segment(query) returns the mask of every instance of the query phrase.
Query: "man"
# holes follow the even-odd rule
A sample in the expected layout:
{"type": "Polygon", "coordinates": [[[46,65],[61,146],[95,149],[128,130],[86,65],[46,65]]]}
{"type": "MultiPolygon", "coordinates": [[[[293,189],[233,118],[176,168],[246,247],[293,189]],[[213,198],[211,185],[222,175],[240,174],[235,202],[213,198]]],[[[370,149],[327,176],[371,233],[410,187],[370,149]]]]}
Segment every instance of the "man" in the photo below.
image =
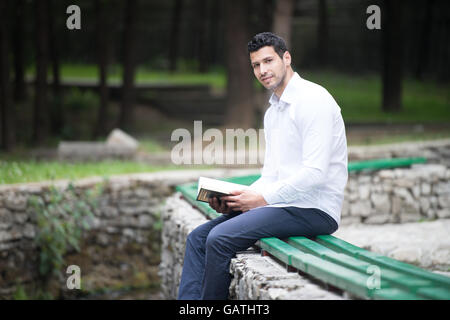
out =
{"type": "Polygon", "coordinates": [[[259,239],[265,237],[313,236],[321,234],[330,234],[337,230],[339,224],[344,190],[348,177],[347,164],[347,148],[344,123],[338,106],[330,94],[322,87],[301,78],[291,67],[291,57],[282,38],[270,33],[257,34],[248,44],[251,64],[255,75],[262,85],[273,92],[270,101],[270,106],[264,115],[264,124],[266,143],[266,152],[261,177],[252,185],[250,190],[237,190],[229,196],[221,197],[220,202],[215,198],[210,201],[210,206],[223,215],[198,227],[188,235],[182,275],[178,299],[227,299],[230,281],[229,264],[236,252],[247,249],[259,239]]]}

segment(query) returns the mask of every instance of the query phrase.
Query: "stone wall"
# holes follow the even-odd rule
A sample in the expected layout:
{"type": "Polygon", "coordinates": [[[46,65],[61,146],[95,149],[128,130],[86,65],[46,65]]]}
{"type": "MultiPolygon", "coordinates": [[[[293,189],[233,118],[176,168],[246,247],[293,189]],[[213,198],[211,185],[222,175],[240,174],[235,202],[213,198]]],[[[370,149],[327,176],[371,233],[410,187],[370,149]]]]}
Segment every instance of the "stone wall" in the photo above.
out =
{"type": "MultiPolygon", "coordinates": [[[[83,235],[80,252],[69,248],[59,279],[50,284],[49,289],[53,297],[70,297],[81,292],[67,291],[66,280],[66,267],[73,264],[80,266],[82,286],[86,292],[94,292],[105,288],[136,287],[157,285],[159,281],[157,271],[160,260],[161,206],[166,198],[172,194],[176,185],[197,180],[199,175],[204,175],[204,171],[194,170],[164,172],[115,176],[105,180],[99,177],[78,180],[72,183],[67,181],[43,182],[0,186],[0,298],[12,298],[19,288],[25,289],[32,297],[39,285],[39,249],[36,245],[36,237],[39,232],[36,211],[30,202],[30,198],[41,199],[49,207],[49,191],[54,187],[63,195],[67,192],[69,184],[73,184],[75,193],[81,195],[86,191],[101,187],[103,192],[95,197],[99,206],[92,208],[93,218],[86,219],[90,229],[83,235]]],[[[219,177],[237,174],[232,170],[208,170],[208,175],[219,177]]],[[[255,171],[244,171],[243,174],[255,173],[255,171]]],[[[68,201],[77,201],[83,199],[73,199],[68,201]]]]}
{"type": "Polygon", "coordinates": [[[401,168],[368,172],[351,172],[345,191],[342,215],[342,224],[363,222],[372,224],[413,222],[430,219],[450,217],[450,168],[440,164],[418,164],[408,168],[401,168]]]}
{"type": "Polygon", "coordinates": [[[381,145],[363,146],[348,146],[348,155],[349,161],[354,161],[375,159],[382,158],[393,158],[416,157],[426,157],[428,163],[440,163],[450,168],[450,139],[441,139],[439,140],[408,142],[381,145]]]}

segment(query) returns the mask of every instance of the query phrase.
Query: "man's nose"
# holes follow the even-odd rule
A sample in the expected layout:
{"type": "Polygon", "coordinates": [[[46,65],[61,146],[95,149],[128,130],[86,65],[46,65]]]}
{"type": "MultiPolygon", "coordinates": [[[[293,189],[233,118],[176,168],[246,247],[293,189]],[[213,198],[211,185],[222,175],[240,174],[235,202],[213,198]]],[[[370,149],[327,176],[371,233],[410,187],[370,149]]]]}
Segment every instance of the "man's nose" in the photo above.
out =
{"type": "Polygon", "coordinates": [[[260,66],[260,72],[263,76],[267,71],[267,69],[264,65],[264,64],[261,63],[260,66]]]}

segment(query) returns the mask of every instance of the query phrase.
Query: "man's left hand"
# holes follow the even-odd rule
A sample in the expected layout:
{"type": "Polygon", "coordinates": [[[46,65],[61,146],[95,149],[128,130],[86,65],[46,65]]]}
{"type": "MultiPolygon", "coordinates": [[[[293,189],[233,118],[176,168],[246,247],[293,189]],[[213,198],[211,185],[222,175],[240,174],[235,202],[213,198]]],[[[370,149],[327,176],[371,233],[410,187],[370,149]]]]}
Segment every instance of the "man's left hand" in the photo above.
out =
{"type": "Polygon", "coordinates": [[[243,191],[235,191],[231,192],[232,196],[227,196],[221,197],[221,201],[226,201],[229,208],[230,208],[234,211],[240,211],[245,212],[255,208],[267,205],[267,203],[261,194],[257,192],[250,190],[245,190],[243,191]]]}

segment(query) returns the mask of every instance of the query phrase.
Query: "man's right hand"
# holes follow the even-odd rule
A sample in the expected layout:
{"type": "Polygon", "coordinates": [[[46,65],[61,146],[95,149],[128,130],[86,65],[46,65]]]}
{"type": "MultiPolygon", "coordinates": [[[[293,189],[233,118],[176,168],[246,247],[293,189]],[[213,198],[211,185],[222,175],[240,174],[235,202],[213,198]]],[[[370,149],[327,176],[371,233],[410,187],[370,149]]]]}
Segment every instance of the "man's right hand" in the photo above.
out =
{"type": "Polygon", "coordinates": [[[233,210],[229,207],[227,206],[226,201],[223,200],[219,202],[217,197],[213,197],[208,199],[210,200],[208,201],[211,208],[213,208],[216,212],[224,214],[228,214],[233,212],[233,210]]]}

